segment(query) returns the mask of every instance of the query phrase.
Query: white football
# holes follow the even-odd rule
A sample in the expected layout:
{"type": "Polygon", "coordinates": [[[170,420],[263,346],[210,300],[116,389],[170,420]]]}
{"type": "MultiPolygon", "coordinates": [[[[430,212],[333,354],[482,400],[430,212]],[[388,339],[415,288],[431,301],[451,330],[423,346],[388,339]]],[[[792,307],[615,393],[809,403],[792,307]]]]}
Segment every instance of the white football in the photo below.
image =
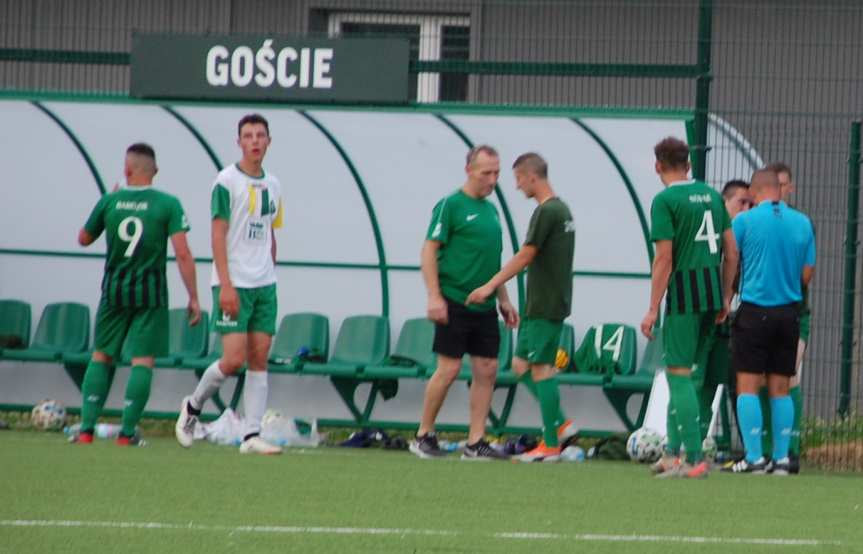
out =
{"type": "Polygon", "coordinates": [[[659,459],[662,453],[663,445],[663,437],[654,430],[642,427],[633,432],[627,440],[626,447],[627,453],[631,460],[641,463],[651,463],[659,459]]]}
{"type": "Polygon", "coordinates": [[[66,420],[66,408],[58,401],[50,399],[45,399],[34,406],[31,412],[31,422],[34,427],[41,430],[59,430],[63,428],[66,420]]]}

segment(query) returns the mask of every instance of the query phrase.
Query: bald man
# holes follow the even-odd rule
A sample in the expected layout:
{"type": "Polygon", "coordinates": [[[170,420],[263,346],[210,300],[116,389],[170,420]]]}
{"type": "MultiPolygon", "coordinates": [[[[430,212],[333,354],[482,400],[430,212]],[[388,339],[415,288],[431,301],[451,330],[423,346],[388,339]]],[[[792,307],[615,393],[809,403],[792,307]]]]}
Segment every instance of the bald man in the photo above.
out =
{"type": "Polygon", "coordinates": [[[800,331],[800,303],[803,299],[802,289],[811,281],[815,263],[815,241],[811,223],[805,215],[789,207],[782,201],[779,181],[775,171],[764,169],[753,173],[750,189],[756,207],[734,219],[732,226],[742,262],[741,281],[741,304],[732,327],[732,363],[737,376],[737,411],[746,453],[744,458],[730,467],[728,472],[787,475],[790,468],[788,454],[794,415],[794,406],[789,394],[789,382],[796,372],[797,345],[800,331]],[[773,437],[772,460],[768,463],[763,453],[761,439],[764,418],[757,393],[766,374],[768,387],[773,437]]]}

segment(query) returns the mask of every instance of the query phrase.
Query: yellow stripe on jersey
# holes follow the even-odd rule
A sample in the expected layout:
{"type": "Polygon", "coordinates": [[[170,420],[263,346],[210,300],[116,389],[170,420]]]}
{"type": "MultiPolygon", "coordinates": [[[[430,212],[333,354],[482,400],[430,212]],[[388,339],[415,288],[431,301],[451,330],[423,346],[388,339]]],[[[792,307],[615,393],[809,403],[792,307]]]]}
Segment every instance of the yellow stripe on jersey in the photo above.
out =
{"type": "Polygon", "coordinates": [[[256,191],[253,185],[249,183],[248,187],[249,201],[249,206],[248,210],[250,215],[255,215],[256,207],[256,191]]]}
{"type": "Polygon", "coordinates": [[[272,223],[272,228],[281,228],[283,224],[283,208],[282,203],[279,197],[278,204],[277,213],[272,223]]]}

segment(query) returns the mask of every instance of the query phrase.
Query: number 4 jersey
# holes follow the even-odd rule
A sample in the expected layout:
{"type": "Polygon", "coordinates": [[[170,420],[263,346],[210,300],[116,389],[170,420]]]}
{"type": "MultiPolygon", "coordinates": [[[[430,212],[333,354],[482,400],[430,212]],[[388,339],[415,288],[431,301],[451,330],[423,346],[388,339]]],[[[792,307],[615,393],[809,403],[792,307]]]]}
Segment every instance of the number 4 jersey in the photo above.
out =
{"type": "Polygon", "coordinates": [[[721,282],[722,235],[730,226],[730,220],[720,194],[701,181],[685,181],[671,184],[654,198],[651,209],[651,241],[671,240],[673,261],[666,297],[666,312],[680,314],[718,310],[722,307],[721,282]]]}
{"type": "Polygon", "coordinates": [[[166,276],[167,242],[172,234],[189,231],[189,226],[179,200],[171,195],[148,186],[130,186],[105,195],[100,199],[83,228],[93,237],[98,237],[104,230],[107,243],[107,256],[102,284],[103,301],[113,306],[128,307],[159,307],[168,305],[168,297],[166,276]]]}
{"type": "MultiPolygon", "coordinates": [[[[259,178],[245,174],[236,164],[222,170],[213,185],[211,200],[211,217],[227,220],[229,225],[226,241],[229,273],[233,286],[239,288],[256,288],[276,283],[275,269],[272,259],[272,229],[281,227],[283,213],[280,182],[273,176],[263,173],[259,178]]],[[[214,263],[210,285],[216,286],[220,284],[214,263]]]]}

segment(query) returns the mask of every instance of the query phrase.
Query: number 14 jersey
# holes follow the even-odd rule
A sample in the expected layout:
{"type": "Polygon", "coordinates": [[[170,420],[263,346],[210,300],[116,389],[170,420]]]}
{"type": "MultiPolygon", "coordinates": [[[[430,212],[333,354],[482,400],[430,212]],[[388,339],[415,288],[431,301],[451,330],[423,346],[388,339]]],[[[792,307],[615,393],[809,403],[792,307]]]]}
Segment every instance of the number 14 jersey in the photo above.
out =
{"type": "Polygon", "coordinates": [[[189,228],[182,206],[176,197],[148,186],[130,186],[109,194],[103,195],[90,215],[84,228],[94,238],[105,232],[107,245],[107,254],[101,288],[103,301],[113,306],[149,308],[167,306],[168,298],[166,274],[167,242],[170,236],[178,232],[187,232],[189,228]]]}
{"type": "Polygon", "coordinates": [[[672,240],[672,271],[669,281],[666,299],[666,312],[679,314],[718,310],[722,307],[721,282],[722,235],[730,226],[730,219],[724,205],[721,195],[703,182],[695,181],[685,181],[671,184],[654,198],[651,208],[651,241],[672,240]]]}

